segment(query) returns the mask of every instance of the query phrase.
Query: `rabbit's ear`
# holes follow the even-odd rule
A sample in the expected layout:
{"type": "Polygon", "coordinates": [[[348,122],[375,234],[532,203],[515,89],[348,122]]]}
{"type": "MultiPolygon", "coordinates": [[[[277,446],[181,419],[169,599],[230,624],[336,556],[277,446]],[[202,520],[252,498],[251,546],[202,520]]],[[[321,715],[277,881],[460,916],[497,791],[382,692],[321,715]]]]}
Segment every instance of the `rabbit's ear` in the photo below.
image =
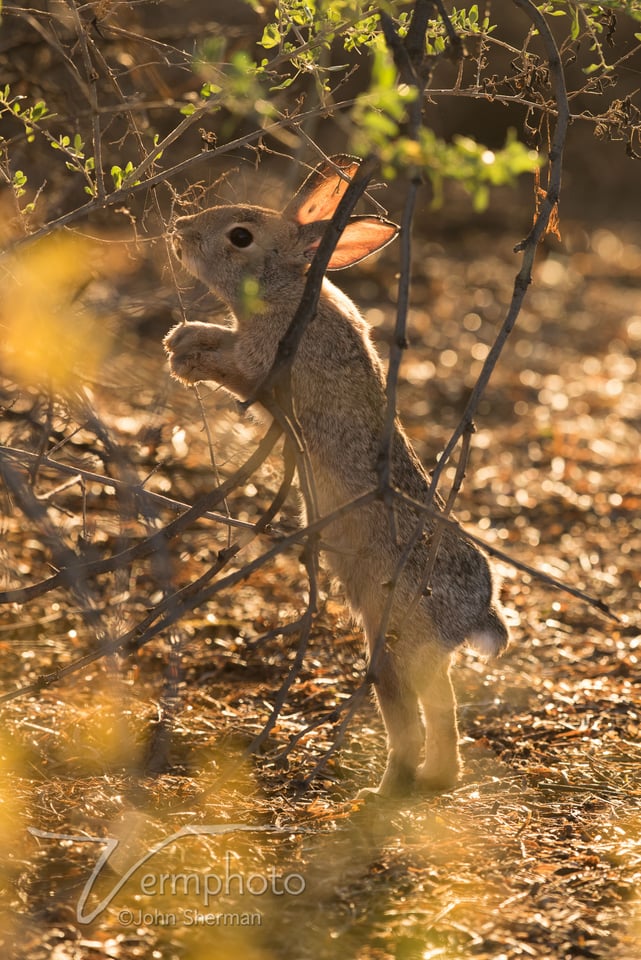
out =
{"type": "Polygon", "coordinates": [[[352,178],[358,169],[361,160],[344,154],[331,157],[332,164],[323,160],[307,178],[284,210],[284,215],[300,224],[306,224],[311,222],[331,219],[352,178]],[[337,171],[337,166],[348,179],[343,179],[337,171]]]}
{"type": "MultiPolygon", "coordinates": [[[[396,237],[400,228],[393,222],[373,216],[359,216],[351,219],[344,229],[331,257],[327,269],[332,270],[341,269],[354,265],[384,247],[396,237]]],[[[305,256],[309,261],[313,258],[327,223],[312,224],[308,229],[311,235],[309,241],[305,246],[305,256]]]]}

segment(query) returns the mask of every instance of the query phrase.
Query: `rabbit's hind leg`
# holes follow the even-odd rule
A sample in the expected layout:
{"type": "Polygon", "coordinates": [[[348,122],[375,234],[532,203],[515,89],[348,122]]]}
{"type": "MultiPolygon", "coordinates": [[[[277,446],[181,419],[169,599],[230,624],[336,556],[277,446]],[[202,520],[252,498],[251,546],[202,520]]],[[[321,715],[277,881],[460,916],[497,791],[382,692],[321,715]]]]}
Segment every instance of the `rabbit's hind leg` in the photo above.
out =
{"type": "Polygon", "coordinates": [[[393,653],[385,649],[378,660],[374,685],[379,706],[387,733],[388,750],[387,763],[382,779],[378,787],[361,790],[360,795],[374,793],[384,797],[404,796],[410,793],[414,785],[419,758],[425,735],[419,708],[418,696],[401,669],[403,659],[398,656],[399,652],[396,648],[393,653]]]}
{"type": "Polygon", "coordinates": [[[458,733],[456,717],[456,702],[450,676],[450,655],[444,655],[420,693],[420,698],[423,708],[426,730],[426,741],[425,758],[417,772],[417,786],[423,790],[444,790],[453,786],[457,781],[461,771],[461,764],[458,746],[458,733]]]}

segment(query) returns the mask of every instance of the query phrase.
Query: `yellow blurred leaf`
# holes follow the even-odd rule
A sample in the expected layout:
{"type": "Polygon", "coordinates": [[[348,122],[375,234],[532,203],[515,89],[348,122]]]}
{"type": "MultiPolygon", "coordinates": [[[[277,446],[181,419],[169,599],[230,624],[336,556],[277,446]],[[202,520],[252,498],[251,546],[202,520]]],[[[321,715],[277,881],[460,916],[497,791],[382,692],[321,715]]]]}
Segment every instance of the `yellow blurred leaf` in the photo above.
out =
{"type": "Polygon", "coordinates": [[[96,260],[94,245],[85,238],[57,237],[48,238],[18,252],[6,260],[1,266],[3,294],[0,303],[0,361],[10,374],[23,383],[46,383],[60,389],[72,387],[79,377],[91,377],[95,375],[106,353],[110,338],[108,333],[78,300],[78,295],[92,278],[92,261],[96,260]]]}

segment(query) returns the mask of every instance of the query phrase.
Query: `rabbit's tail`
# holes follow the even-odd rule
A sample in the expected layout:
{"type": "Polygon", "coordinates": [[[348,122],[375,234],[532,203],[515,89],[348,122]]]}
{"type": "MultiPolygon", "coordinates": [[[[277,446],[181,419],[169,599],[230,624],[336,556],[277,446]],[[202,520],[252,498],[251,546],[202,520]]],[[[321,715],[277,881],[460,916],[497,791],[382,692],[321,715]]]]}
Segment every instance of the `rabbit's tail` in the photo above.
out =
{"type": "Polygon", "coordinates": [[[500,611],[492,606],[488,611],[485,623],[476,629],[468,635],[468,643],[484,657],[496,656],[500,654],[507,648],[509,641],[509,633],[508,628],[500,611]]]}

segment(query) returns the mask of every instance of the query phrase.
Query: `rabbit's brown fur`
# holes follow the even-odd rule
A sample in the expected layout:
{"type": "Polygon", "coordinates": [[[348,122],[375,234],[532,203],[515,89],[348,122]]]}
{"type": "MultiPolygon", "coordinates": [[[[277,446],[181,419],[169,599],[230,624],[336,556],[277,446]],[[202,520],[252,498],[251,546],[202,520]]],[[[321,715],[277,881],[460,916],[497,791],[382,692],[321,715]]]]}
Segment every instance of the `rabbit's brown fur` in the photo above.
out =
{"type": "MultiPolygon", "coordinates": [[[[379,500],[345,514],[322,531],[329,565],[344,585],[352,609],[361,619],[371,649],[379,632],[391,580],[396,581],[385,642],[377,662],[375,688],[388,735],[388,763],[377,792],[388,795],[406,792],[416,782],[434,790],[454,784],[460,770],[454,696],[449,674],[451,653],[466,640],[487,654],[501,652],[509,637],[496,597],[496,588],[486,556],[451,526],[444,527],[428,595],[415,602],[435,524],[430,520],[399,576],[397,570],[402,551],[416,529],[419,518],[411,506],[397,502],[394,507],[395,538],[387,508],[379,500]]],[[[177,221],[175,248],[184,265],[224,300],[233,312],[230,327],[195,322],[176,326],[164,339],[173,375],[185,382],[216,381],[240,399],[248,398],[272,366],[279,343],[301,299],[308,264],[346,185],[331,164],[320,164],[283,213],[250,205],[218,206],[177,221]]],[[[318,511],[321,517],[377,486],[377,466],[386,407],[384,372],[365,323],[352,302],[325,278],[317,312],[305,331],[292,367],[292,398],[311,464],[318,511]]],[[[381,218],[363,217],[350,220],[329,266],[348,266],[391,241],[398,228],[381,218]]],[[[426,502],[429,480],[398,420],[392,445],[392,485],[416,501],[426,502]]],[[[332,159],[347,175],[353,175],[359,162],[343,156],[332,159]]]]}

